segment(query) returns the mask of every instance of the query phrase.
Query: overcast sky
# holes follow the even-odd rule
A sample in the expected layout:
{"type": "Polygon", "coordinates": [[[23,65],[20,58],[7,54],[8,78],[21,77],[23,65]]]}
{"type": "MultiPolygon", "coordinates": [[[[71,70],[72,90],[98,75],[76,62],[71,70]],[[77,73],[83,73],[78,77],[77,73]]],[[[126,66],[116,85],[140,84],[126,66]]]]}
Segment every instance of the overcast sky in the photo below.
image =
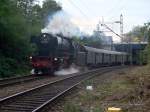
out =
{"type": "MultiPolygon", "coordinates": [[[[58,2],[62,5],[63,9],[70,17],[72,22],[75,24],[83,31],[90,33],[96,28],[96,24],[103,19],[101,18],[103,17],[105,22],[111,22],[119,20],[120,13],[121,14],[123,14],[124,22],[124,32],[126,32],[130,31],[133,27],[134,26],[141,25],[146,22],[150,21],[150,0],[55,0],[58,2]]],[[[117,24],[112,24],[114,25],[109,24],[107,25],[114,29],[118,34],[119,32],[119,25],[117,24]]]]}

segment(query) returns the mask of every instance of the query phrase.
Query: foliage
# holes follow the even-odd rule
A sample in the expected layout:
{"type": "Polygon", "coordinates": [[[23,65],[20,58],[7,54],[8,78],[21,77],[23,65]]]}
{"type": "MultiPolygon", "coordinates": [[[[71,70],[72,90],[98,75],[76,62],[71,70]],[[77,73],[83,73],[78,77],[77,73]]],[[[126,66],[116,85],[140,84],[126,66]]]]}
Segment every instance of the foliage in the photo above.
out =
{"type": "Polygon", "coordinates": [[[147,41],[147,30],[146,26],[137,26],[135,27],[129,32],[125,34],[125,36],[124,41],[127,42],[142,42],[140,41],[144,42],[142,41],[147,41]]]}
{"type": "Polygon", "coordinates": [[[66,103],[68,104],[65,104],[64,108],[64,112],[80,112],[80,110],[79,106],[75,105],[71,103],[66,103]]]}
{"type": "Polygon", "coordinates": [[[103,110],[99,108],[95,108],[91,111],[96,112],[103,112],[103,110]]]}
{"type": "Polygon", "coordinates": [[[16,59],[5,57],[0,57],[0,71],[1,75],[0,76],[4,78],[5,77],[13,77],[11,76],[26,74],[24,73],[28,72],[29,68],[26,64],[22,62],[21,64],[20,62],[15,60],[16,59]],[[21,67],[23,68],[20,68],[21,67]]]}
{"type": "Polygon", "coordinates": [[[147,60],[148,56],[147,58],[148,54],[147,53],[147,47],[145,50],[141,51],[140,50],[139,57],[139,63],[140,65],[144,65],[147,64],[148,58],[147,60]]]}
{"type": "Polygon", "coordinates": [[[51,0],[47,0],[44,3],[43,7],[41,7],[37,4],[34,3],[35,0],[1,0],[0,3],[0,77],[6,77],[10,75],[20,73],[20,71],[23,71],[23,69],[28,69],[28,59],[29,55],[33,52],[33,49],[30,43],[30,36],[35,34],[40,33],[41,28],[44,26],[44,19],[48,17],[48,12],[52,12],[53,13],[59,10],[61,10],[61,8],[55,1],[51,0]],[[47,15],[43,16],[43,12],[44,13],[47,12],[47,15]],[[47,7],[46,4],[50,4],[47,7]]]}
{"type": "Polygon", "coordinates": [[[146,23],[144,25],[147,30],[147,36],[148,40],[147,38],[148,44],[146,48],[145,51],[147,55],[147,59],[149,64],[150,64],[150,22],[146,23]]]}
{"type": "Polygon", "coordinates": [[[41,9],[41,14],[43,19],[43,23],[46,23],[48,21],[47,17],[54,14],[55,12],[61,10],[61,8],[59,4],[58,4],[53,0],[45,0],[43,6],[42,11],[41,9]]]}
{"type": "Polygon", "coordinates": [[[148,46],[144,49],[146,50],[140,52],[139,55],[139,61],[142,65],[142,63],[144,64],[148,62],[149,64],[150,62],[150,22],[146,23],[142,26],[137,26],[132,29],[133,30],[125,34],[125,36],[124,41],[127,42],[148,42],[148,46]]]}
{"type": "Polygon", "coordinates": [[[145,51],[147,54],[148,65],[149,63],[150,65],[150,43],[149,43],[145,50],[145,51]]]}

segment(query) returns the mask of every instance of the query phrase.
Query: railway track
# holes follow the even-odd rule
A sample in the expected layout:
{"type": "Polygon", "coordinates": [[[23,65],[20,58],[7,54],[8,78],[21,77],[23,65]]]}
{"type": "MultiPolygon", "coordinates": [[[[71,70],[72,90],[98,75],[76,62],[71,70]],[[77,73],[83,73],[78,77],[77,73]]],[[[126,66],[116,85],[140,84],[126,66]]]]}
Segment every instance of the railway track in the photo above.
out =
{"type": "Polygon", "coordinates": [[[52,82],[48,83],[49,84],[42,85],[38,87],[13,95],[0,100],[0,112],[38,112],[42,110],[46,105],[51,103],[54,101],[59,97],[76,86],[84,80],[88,79],[97,75],[100,74],[111,71],[118,68],[119,67],[106,67],[108,68],[103,68],[86,72],[78,74],[79,75],[69,77],[67,78],[52,82]]]}
{"type": "Polygon", "coordinates": [[[2,88],[12,85],[10,86],[17,84],[26,82],[38,79],[44,76],[38,76],[30,75],[26,75],[28,76],[23,76],[10,78],[6,79],[0,80],[0,88],[2,88]]]}

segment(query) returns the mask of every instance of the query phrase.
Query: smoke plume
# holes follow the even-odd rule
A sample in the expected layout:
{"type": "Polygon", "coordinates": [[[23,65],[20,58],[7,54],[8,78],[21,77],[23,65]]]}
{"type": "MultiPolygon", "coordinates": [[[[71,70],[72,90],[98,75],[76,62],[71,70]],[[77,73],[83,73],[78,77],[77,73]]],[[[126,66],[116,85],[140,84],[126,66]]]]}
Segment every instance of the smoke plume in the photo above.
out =
{"type": "Polygon", "coordinates": [[[58,12],[54,15],[51,17],[49,17],[49,21],[47,25],[44,29],[41,30],[43,34],[44,33],[59,34],[63,34],[63,36],[70,37],[74,36],[78,36],[80,33],[80,32],[79,28],[72,23],[71,22],[69,17],[65,12],[61,11],[59,12],[58,12]]]}
{"type": "Polygon", "coordinates": [[[55,72],[55,75],[67,75],[79,72],[80,71],[76,68],[72,66],[70,68],[62,69],[58,71],[55,72]]]}

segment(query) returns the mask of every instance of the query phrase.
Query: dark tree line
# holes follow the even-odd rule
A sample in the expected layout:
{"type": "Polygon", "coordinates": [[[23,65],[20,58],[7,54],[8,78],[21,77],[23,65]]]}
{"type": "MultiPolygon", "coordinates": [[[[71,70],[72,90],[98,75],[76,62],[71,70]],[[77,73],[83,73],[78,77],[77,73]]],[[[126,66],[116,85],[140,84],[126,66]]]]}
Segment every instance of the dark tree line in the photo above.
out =
{"type": "Polygon", "coordinates": [[[37,34],[41,32],[41,28],[43,28],[45,23],[48,16],[53,14],[58,11],[61,10],[61,6],[57,4],[54,0],[47,0],[43,3],[43,7],[41,7],[37,4],[35,4],[35,0],[1,0],[0,3],[0,77],[6,77],[11,76],[14,74],[18,74],[27,71],[28,67],[28,56],[32,53],[33,49],[30,43],[30,39],[31,35],[33,35],[37,34]]]}

